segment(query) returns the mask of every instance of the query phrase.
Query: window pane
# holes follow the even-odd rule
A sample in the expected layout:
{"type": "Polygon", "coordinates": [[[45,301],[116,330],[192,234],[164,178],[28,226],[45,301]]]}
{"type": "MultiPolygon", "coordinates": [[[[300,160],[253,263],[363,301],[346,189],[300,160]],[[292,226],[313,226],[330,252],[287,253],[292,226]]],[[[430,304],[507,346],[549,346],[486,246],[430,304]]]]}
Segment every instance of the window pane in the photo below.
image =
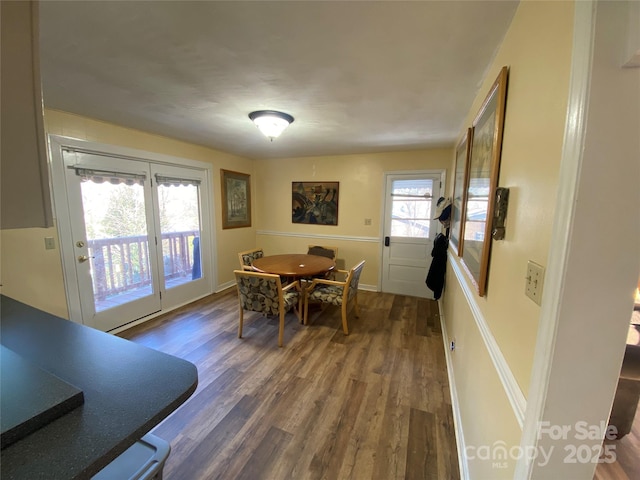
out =
{"type": "Polygon", "coordinates": [[[81,189],[91,276],[93,286],[95,311],[99,312],[128,302],[132,299],[153,294],[149,260],[147,229],[143,185],[139,183],[128,184],[124,182],[113,181],[96,183],[96,178],[87,178],[81,182],[81,189]]]}
{"type": "Polygon", "coordinates": [[[428,238],[429,234],[433,181],[429,179],[419,179],[417,180],[397,180],[393,181],[392,190],[392,211],[391,236],[428,238]]]}
{"type": "Polygon", "coordinates": [[[167,289],[201,278],[201,266],[199,242],[200,238],[199,186],[195,184],[160,184],[158,188],[158,200],[160,211],[160,226],[162,241],[162,249],[165,283],[167,289]]]}
{"type": "Polygon", "coordinates": [[[413,179],[411,180],[393,180],[392,193],[394,195],[402,194],[426,196],[432,197],[432,191],[433,181],[429,179],[413,179]]]}

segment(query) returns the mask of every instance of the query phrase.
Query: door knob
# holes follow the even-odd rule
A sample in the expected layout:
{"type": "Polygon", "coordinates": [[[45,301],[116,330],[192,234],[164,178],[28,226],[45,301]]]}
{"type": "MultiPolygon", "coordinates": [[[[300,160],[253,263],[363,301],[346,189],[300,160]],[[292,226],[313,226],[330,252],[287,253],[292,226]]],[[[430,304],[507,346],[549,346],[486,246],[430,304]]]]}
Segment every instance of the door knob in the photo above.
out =
{"type": "Polygon", "coordinates": [[[85,255],[81,255],[77,257],[77,259],[79,263],[83,263],[90,259],[88,258],[93,258],[95,257],[90,257],[85,255]]]}

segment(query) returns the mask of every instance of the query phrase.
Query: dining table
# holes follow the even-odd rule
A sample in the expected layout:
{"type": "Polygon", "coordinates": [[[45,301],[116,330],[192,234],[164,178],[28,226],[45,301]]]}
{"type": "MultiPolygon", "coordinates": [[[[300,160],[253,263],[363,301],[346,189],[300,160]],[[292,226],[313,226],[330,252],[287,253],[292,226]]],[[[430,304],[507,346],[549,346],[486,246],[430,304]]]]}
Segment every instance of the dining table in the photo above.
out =
{"type": "Polygon", "coordinates": [[[317,255],[301,254],[279,254],[277,255],[270,255],[255,259],[252,263],[252,267],[256,272],[275,274],[289,278],[296,279],[325,274],[335,269],[336,264],[333,259],[317,255]]]}

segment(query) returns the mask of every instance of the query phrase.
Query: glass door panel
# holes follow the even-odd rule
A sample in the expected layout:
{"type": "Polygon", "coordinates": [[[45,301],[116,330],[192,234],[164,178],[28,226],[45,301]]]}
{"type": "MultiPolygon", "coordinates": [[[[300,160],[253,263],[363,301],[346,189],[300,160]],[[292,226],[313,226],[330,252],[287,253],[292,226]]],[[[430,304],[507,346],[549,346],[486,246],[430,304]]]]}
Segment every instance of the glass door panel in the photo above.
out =
{"type": "Polygon", "coordinates": [[[213,289],[213,239],[211,233],[211,217],[210,170],[199,165],[179,166],[175,164],[155,163],[139,158],[124,158],[115,153],[89,153],[71,146],[64,146],[53,152],[53,179],[64,185],[55,200],[65,204],[59,220],[65,277],[69,291],[70,318],[103,331],[110,331],[138,319],[188,303],[211,293],[213,289]]]}
{"type": "Polygon", "coordinates": [[[201,234],[199,200],[199,185],[188,181],[166,181],[159,180],[157,190],[159,208],[165,288],[169,289],[193,280],[199,279],[202,275],[199,243],[201,234]]]}
{"type": "Polygon", "coordinates": [[[207,206],[209,197],[205,171],[190,168],[165,165],[150,165],[154,183],[153,191],[156,203],[156,218],[159,264],[164,282],[162,288],[163,305],[173,306],[182,304],[211,292],[211,281],[209,268],[205,268],[209,263],[210,256],[208,226],[209,211],[207,206]]]}
{"type": "Polygon", "coordinates": [[[108,181],[98,177],[85,176],[80,182],[83,208],[95,308],[96,312],[124,304],[135,298],[151,295],[153,291],[149,254],[148,235],[145,212],[144,192],[142,182],[134,182],[112,175],[108,181]]]}
{"type": "Polygon", "coordinates": [[[63,153],[71,233],[73,240],[74,263],[83,323],[104,331],[108,331],[161,310],[160,295],[151,188],[151,175],[148,164],[102,155],[68,151],[63,153]]]}
{"type": "Polygon", "coordinates": [[[392,181],[391,202],[392,200],[391,237],[404,237],[429,238],[431,221],[430,216],[433,193],[433,179],[398,179],[392,181]]]}

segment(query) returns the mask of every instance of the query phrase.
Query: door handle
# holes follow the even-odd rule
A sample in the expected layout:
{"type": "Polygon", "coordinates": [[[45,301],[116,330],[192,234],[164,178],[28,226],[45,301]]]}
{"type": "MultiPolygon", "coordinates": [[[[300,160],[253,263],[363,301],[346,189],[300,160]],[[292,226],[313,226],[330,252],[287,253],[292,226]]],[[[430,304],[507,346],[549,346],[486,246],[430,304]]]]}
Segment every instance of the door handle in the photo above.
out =
{"type": "Polygon", "coordinates": [[[92,256],[90,257],[85,255],[81,255],[77,257],[77,259],[79,263],[83,263],[90,259],[91,258],[96,258],[92,256]]]}
{"type": "Polygon", "coordinates": [[[384,244],[387,248],[390,244],[390,238],[389,236],[385,236],[384,244]]]}

